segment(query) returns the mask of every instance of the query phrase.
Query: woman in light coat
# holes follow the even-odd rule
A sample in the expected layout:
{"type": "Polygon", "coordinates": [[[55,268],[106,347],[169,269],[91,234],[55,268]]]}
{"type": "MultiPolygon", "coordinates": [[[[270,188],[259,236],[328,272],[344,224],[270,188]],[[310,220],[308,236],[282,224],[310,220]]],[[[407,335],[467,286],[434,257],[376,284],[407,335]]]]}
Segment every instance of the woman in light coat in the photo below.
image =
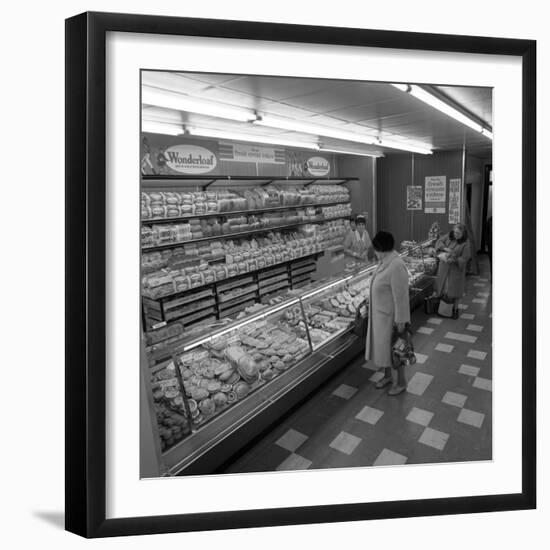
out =
{"type": "Polygon", "coordinates": [[[458,319],[458,306],[459,300],[464,294],[465,288],[466,268],[471,255],[470,246],[466,229],[464,225],[460,223],[455,225],[452,231],[448,234],[443,236],[436,242],[435,249],[440,258],[439,266],[436,281],[436,295],[441,296],[445,295],[449,298],[453,300],[453,317],[458,319]]]}
{"type": "Polygon", "coordinates": [[[379,231],[372,242],[375,253],[379,263],[377,268],[370,281],[369,311],[366,344],[365,360],[374,362],[377,367],[384,368],[384,376],[375,386],[380,389],[391,383],[392,386],[388,392],[389,395],[398,395],[406,389],[406,383],[403,365],[393,370],[392,365],[392,337],[395,326],[400,334],[404,331],[406,324],[410,322],[410,308],[408,274],[407,269],[404,262],[394,249],[394,238],[390,233],[379,231]]]}

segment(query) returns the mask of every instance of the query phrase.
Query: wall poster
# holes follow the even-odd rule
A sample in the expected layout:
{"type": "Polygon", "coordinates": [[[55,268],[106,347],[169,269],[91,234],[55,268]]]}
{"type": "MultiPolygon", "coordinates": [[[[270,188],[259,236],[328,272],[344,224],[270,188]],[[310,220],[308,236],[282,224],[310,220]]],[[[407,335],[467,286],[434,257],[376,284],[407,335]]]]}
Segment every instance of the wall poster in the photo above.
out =
{"type": "Polygon", "coordinates": [[[449,179],[449,224],[455,224],[460,222],[461,212],[461,184],[462,182],[460,178],[449,179]]]}
{"type": "Polygon", "coordinates": [[[425,178],[425,213],[445,214],[446,189],[446,176],[429,176],[425,178]]]}
{"type": "Polygon", "coordinates": [[[407,210],[422,210],[422,186],[407,186],[407,210]]]}

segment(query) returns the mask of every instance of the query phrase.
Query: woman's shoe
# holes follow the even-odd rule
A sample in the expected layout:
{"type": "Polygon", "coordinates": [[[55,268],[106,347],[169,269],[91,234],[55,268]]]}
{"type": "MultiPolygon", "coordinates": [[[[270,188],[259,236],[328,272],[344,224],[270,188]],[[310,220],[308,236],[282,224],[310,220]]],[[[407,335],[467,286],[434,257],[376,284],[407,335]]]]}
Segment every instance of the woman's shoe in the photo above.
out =
{"type": "Polygon", "coordinates": [[[384,377],[385,378],[383,378],[375,384],[375,386],[377,389],[381,389],[388,385],[392,383],[392,380],[393,379],[384,377]]]}
{"type": "Polygon", "coordinates": [[[452,314],[452,318],[456,320],[457,319],[459,318],[459,310],[457,309],[453,309],[452,314]]]}
{"type": "Polygon", "coordinates": [[[388,395],[393,396],[395,396],[401,394],[406,388],[406,386],[402,386],[396,385],[397,386],[392,386],[388,392],[388,395]]]}

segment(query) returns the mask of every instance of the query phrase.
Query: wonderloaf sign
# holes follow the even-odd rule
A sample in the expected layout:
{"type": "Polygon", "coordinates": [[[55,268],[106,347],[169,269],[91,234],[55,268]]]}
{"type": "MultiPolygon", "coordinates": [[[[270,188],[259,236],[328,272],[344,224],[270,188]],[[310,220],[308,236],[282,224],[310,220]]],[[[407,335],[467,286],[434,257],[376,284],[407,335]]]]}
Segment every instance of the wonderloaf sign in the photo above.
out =
{"type": "Polygon", "coordinates": [[[190,174],[201,174],[210,172],[216,167],[217,163],[216,157],[212,152],[205,148],[193,145],[176,145],[166,149],[164,152],[165,161],[168,168],[181,173],[190,174]]]}

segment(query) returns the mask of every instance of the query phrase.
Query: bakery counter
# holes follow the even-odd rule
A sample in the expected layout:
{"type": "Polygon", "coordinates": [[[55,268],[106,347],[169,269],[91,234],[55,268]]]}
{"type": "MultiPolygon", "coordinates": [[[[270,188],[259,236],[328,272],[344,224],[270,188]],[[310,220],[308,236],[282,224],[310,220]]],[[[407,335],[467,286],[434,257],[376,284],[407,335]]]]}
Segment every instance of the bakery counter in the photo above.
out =
{"type": "Polygon", "coordinates": [[[223,413],[216,419],[185,438],[182,442],[163,454],[162,459],[165,470],[171,475],[201,475],[222,471],[225,464],[246,450],[248,443],[275,424],[291,409],[308,398],[318,387],[353,359],[361,350],[364,342],[352,333],[346,333],[319,352],[313,353],[248,397],[223,413]]]}

